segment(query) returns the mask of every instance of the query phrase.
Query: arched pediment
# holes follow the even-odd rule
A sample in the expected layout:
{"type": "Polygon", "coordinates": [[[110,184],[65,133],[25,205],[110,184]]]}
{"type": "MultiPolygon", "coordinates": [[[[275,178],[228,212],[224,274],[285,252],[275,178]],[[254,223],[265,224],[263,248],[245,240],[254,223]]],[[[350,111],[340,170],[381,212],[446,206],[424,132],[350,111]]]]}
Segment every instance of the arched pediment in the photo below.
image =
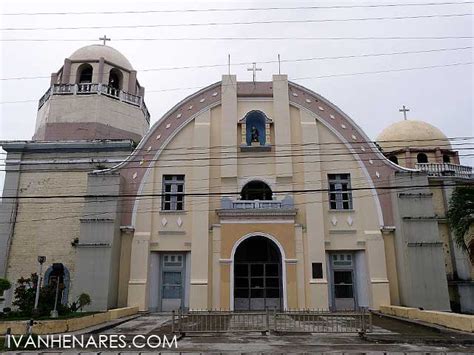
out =
{"type": "MultiPolygon", "coordinates": [[[[323,124],[341,139],[355,157],[368,179],[371,186],[376,187],[373,191],[374,197],[378,201],[380,220],[381,224],[390,225],[392,221],[391,203],[390,195],[376,188],[383,186],[394,171],[408,170],[400,167],[386,159],[373,142],[369,140],[360,127],[336,106],[312,91],[293,83],[288,82],[289,104],[303,110],[309,111],[323,124]]],[[[94,172],[100,174],[117,171],[124,179],[125,194],[139,195],[145,176],[158,158],[161,151],[180,130],[200,113],[219,105],[221,98],[221,81],[201,90],[183,100],[166,113],[159,121],[154,124],[127,161],[110,170],[94,172]]],[[[129,205],[124,209],[128,212],[122,215],[122,225],[131,225],[135,201],[128,199],[125,203],[129,205]]],[[[257,112],[265,116],[266,125],[274,122],[264,112],[257,110],[252,110],[236,123],[242,124],[248,115],[257,112]]],[[[238,83],[238,90],[247,90],[246,86],[254,84],[250,83],[238,83]]],[[[268,86],[267,93],[262,96],[267,97],[272,95],[272,87],[268,86]]]]}

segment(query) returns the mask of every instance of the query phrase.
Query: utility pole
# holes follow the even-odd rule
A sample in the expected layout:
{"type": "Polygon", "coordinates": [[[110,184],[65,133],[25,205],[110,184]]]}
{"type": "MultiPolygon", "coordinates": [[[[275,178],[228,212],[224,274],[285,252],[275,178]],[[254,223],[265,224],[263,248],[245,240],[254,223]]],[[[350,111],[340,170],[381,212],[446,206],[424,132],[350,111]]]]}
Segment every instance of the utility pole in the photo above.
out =
{"type": "Polygon", "coordinates": [[[38,258],[37,259],[40,265],[39,268],[39,272],[37,276],[37,281],[36,290],[35,301],[33,311],[35,313],[37,312],[39,300],[40,286],[42,278],[42,270],[43,264],[46,260],[46,256],[38,256],[38,258]]]}

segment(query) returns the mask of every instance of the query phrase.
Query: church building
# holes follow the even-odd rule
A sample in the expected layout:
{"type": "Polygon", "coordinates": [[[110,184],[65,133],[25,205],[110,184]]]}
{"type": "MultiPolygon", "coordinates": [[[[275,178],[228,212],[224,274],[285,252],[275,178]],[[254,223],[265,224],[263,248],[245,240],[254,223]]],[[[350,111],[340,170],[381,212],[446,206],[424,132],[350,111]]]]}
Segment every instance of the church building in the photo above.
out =
{"type": "MultiPolygon", "coordinates": [[[[445,219],[446,204],[456,184],[472,182],[472,168],[460,165],[458,154],[444,134],[425,122],[406,120],[385,129],[375,144],[343,110],[313,91],[289,81],[286,75],[273,75],[272,82],[240,81],[231,74],[180,101],[149,128],[150,116],[144,101],[145,89],[139,84],[136,71],[123,55],[108,45],[90,45],[75,51],[51,77],[51,85],[39,102],[35,134],[32,141],[5,143],[7,170],[0,217],[0,275],[13,282],[38,270],[37,256],[47,256],[42,277],[46,285],[54,276],[63,283],[62,303],[72,302],[83,291],[91,296],[90,311],[137,305],[141,311],[168,311],[180,308],[193,309],[262,310],[266,308],[352,310],[362,308],[376,309],[390,304],[449,311],[456,293],[458,301],[473,295],[472,266],[454,243],[445,219]],[[463,288],[453,284],[454,274],[466,276],[463,288]]],[[[4,295],[4,305],[12,304],[12,291],[4,295]]]]}

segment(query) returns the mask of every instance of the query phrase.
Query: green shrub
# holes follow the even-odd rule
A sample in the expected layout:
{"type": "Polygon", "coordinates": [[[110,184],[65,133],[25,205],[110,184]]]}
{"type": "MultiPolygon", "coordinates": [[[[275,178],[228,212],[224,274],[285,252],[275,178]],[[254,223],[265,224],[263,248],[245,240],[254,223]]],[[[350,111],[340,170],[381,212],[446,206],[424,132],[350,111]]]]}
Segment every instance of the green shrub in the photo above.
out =
{"type": "Polygon", "coordinates": [[[11,284],[7,279],[1,278],[0,279],[0,295],[2,295],[4,291],[5,291],[11,288],[11,284]]]}

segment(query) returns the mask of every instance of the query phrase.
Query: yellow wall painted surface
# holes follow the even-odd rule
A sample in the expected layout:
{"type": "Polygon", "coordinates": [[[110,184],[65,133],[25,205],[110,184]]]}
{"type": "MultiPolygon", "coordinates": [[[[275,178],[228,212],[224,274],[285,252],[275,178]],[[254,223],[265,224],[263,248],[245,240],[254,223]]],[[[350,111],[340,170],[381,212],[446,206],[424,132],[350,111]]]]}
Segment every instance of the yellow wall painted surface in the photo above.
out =
{"type": "Polygon", "coordinates": [[[449,328],[474,333],[474,315],[469,315],[435,311],[427,311],[414,308],[395,306],[381,306],[380,309],[381,312],[389,315],[416,320],[432,324],[440,325],[449,328]]]}

